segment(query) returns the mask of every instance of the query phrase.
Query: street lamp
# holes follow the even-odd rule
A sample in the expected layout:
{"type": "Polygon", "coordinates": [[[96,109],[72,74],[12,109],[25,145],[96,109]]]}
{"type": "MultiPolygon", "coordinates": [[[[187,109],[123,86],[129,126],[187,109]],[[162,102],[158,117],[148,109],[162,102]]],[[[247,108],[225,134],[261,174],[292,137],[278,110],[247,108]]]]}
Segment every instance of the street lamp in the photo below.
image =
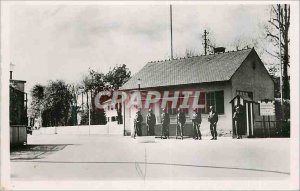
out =
{"type": "Polygon", "coordinates": [[[89,131],[89,135],[90,135],[90,131],[91,117],[91,111],[90,108],[91,110],[90,106],[91,108],[91,103],[90,103],[92,100],[92,92],[90,92],[91,96],[89,101],[88,99],[89,95],[89,91],[88,90],[86,91],[87,95],[87,100],[88,114],[88,118],[89,122],[88,120],[89,131]]]}
{"type": "Polygon", "coordinates": [[[14,69],[15,65],[11,63],[10,64],[10,80],[12,80],[12,73],[14,69]]]}

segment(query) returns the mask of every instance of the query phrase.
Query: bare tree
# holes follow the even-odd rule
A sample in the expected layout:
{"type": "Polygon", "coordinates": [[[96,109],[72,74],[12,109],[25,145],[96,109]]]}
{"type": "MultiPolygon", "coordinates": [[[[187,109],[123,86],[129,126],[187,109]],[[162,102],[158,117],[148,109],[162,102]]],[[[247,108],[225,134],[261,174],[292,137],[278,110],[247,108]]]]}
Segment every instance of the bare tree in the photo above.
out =
{"type": "MultiPolygon", "coordinates": [[[[240,35],[236,37],[233,42],[232,45],[236,50],[239,50],[247,48],[253,47],[257,50],[260,50],[260,46],[262,46],[263,45],[259,44],[259,41],[264,40],[259,38],[261,37],[256,37],[254,38],[248,37],[244,35],[240,35]]],[[[260,52],[259,54],[261,54],[260,52]]]]}
{"type": "Polygon", "coordinates": [[[196,56],[195,51],[188,49],[186,49],[185,53],[185,57],[191,57],[196,56]]]}
{"type": "Polygon", "coordinates": [[[273,46],[278,48],[278,51],[270,52],[272,51],[266,50],[268,53],[276,58],[281,59],[281,60],[281,64],[283,69],[282,73],[283,81],[283,98],[286,99],[290,99],[290,88],[288,72],[289,62],[289,44],[290,40],[289,38],[290,16],[290,5],[285,4],[281,5],[282,4],[276,4],[278,5],[273,5],[271,8],[271,17],[269,21],[268,20],[269,25],[267,27],[266,25],[267,38],[273,45],[273,46]],[[281,52],[281,58],[280,57],[280,50],[281,52]]]}

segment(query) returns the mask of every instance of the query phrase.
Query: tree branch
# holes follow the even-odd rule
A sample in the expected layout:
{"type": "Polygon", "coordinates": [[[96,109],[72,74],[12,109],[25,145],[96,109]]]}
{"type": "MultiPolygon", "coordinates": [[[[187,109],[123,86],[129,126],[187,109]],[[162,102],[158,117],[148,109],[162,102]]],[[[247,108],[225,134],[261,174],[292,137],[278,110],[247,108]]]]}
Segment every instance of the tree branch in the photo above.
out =
{"type": "Polygon", "coordinates": [[[272,25],[277,29],[279,29],[279,25],[278,27],[276,24],[269,20],[268,22],[272,25]]]}
{"type": "Polygon", "coordinates": [[[277,39],[279,42],[279,37],[269,32],[267,35],[267,37],[271,37],[277,39]]]}
{"type": "Polygon", "coordinates": [[[276,55],[275,55],[267,50],[265,50],[268,54],[278,59],[280,59],[280,56],[276,55]]]}
{"type": "Polygon", "coordinates": [[[273,10],[276,14],[277,16],[278,12],[274,6],[272,4],[272,8],[273,10]]]}

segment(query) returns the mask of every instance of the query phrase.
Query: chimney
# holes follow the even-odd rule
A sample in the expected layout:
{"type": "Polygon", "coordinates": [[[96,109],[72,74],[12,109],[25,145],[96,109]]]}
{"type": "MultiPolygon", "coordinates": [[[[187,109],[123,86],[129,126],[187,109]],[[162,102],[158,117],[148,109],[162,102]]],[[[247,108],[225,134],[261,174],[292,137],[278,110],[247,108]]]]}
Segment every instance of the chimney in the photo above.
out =
{"type": "Polygon", "coordinates": [[[225,47],[215,47],[214,50],[214,54],[217,53],[224,53],[225,51],[225,47]]]}

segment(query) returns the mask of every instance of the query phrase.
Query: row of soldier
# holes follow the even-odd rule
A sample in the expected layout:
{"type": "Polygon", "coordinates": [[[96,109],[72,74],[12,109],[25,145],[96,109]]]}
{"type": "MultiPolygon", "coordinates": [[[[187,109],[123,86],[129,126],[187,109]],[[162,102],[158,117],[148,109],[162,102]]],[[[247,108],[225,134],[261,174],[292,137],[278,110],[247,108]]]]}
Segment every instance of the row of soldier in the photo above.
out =
{"type": "MultiPolygon", "coordinates": [[[[201,112],[194,109],[191,120],[192,119],[194,134],[193,138],[196,140],[201,140],[202,138],[200,127],[202,121],[201,112]]],[[[208,116],[208,120],[210,123],[210,129],[212,137],[211,141],[212,140],[217,140],[217,130],[218,114],[217,114],[212,106],[210,106],[210,111],[208,116]]],[[[179,135],[183,140],[184,132],[183,134],[186,121],[186,117],[185,114],[182,109],[179,108],[178,111],[177,117],[176,136],[176,140],[179,135]]],[[[170,116],[166,109],[163,109],[163,112],[161,117],[162,121],[161,134],[161,139],[165,139],[169,138],[169,134],[170,116]]],[[[154,114],[152,109],[149,109],[149,112],[146,117],[147,132],[147,136],[154,136],[154,128],[156,124],[156,118],[154,114]]],[[[134,121],[134,138],[137,136],[142,136],[142,129],[141,131],[142,126],[143,118],[140,111],[137,111],[134,121]]]]}

